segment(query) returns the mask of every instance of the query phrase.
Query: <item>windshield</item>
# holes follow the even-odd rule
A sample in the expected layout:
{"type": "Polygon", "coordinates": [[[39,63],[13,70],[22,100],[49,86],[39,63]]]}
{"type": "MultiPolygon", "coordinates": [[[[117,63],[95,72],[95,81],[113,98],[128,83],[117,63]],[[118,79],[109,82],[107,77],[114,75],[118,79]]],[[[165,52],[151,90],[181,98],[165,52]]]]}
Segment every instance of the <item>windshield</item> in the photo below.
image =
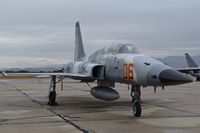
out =
{"type": "Polygon", "coordinates": [[[130,53],[137,54],[140,52],[133,46],[135,45],[129,44],[125,44],[121,46],[118,48],[117,54],[118,53],[130,53]]]}

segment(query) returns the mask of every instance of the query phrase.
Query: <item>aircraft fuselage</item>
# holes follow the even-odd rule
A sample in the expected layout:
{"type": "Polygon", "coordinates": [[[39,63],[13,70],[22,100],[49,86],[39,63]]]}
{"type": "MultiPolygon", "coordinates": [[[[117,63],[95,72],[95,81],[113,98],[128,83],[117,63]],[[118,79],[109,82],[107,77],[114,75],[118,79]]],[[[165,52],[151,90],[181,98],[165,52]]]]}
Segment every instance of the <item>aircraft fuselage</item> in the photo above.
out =
{"type": "MultiPolygon", "coordinates": [[[[137,52],[132,51],[128,51],[120,53],[120,48],[123,47],[128,46],[126,47],[130,47],[133,45],[127,44],[122,44],[117,46],[112,45],[108,48],[101,49],[86,57],[81,61],[73,62],[68,63],[66,67],[66,72],[69,73],[74,73],[79,74],[90,75],[92,79],[97,80],[101,80],[111,82],[118,82],[128,84],[133,84],[145,86],[156,86],[167,85],[180,84],[183,82],[177,82],[180,80],[175,78],[178,78],[172,76],[184,76],[183,74],[155,59],[145,55],[143,55],[137,52]],[[164,70],[168,71],[172,71],[171,75],[164,77],[160,77],[160,75],[164,70]],[[111,50],[110,51],[111,47],[117,47],[117,51],[115,53],[115,50],[111,50]],[[173,81],[169,80],[174,80],[174,83],[173,81]]],[[[185,75],[185,80],[189,80],[185,75]]],[[[168,73],[170,72],[166,72],[164,73],[168,73]]]]}

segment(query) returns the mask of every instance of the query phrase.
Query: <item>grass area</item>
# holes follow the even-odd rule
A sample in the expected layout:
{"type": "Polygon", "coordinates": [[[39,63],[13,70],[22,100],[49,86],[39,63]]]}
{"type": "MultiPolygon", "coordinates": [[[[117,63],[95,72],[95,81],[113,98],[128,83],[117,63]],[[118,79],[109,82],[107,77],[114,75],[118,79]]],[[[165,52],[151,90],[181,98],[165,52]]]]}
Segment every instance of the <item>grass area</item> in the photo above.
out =
{"type": "Polygon", "coordinates": [[[35,76],[33,75],[22,75],[12,74],[14,75],[10,74],[5,76],[1,75],[0,74],[0,79],[14,78],[35,78],[35,76]]]}

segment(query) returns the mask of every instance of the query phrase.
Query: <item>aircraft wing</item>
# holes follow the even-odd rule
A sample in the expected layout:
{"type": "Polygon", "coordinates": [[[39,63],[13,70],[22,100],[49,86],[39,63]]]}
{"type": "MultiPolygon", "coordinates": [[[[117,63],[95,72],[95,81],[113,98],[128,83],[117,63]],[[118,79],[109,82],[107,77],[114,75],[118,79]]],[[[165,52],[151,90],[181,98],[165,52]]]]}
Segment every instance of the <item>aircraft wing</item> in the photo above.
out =
{"type": "Polygon", "coordinates": [[[176,70],[180,71],[181,72],[188,73],[186,72],[196,71],[200,71],[200,67],[191,67],[187,68],[177,68],[176,70]]]}
{"type": "Polygon", "coordinates": [[[80,74],[66,73],[6,73],[8,76],[9,74],[16,75],[30,75],[38,77],[43,77],[47,76],[45,77],[54,76],[59,76],[57,77],[62,76],[67,77],[75,79],[80,80],[92,79],[93,78],[89,75],[80,74]]]}

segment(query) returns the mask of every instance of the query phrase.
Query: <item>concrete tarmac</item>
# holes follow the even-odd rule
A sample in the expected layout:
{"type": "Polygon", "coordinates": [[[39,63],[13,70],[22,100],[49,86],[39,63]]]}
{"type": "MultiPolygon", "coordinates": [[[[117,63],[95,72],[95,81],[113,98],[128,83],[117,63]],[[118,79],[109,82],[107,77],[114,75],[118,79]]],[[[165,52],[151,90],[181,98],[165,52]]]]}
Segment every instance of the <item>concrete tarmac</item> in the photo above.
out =
{"type": "MultiPolygon", "coordinates": [[[[106,102],[96,99],[90,95],[90,90],[87,84],[77,82],[73,80],[67,79],[64,80],[64,90],[62,91],[59,83],[57,87],[57,98],[58,106],[47,106],[46,104],[48,100],[47,96],[50,79],[46,78],[39,79],[0,79],[0,133],[53,133],[57,132],[62,133],[90,132],[95,133],[108,133],[112,132],[119,133],[128,133],[133,132],[142,133],[146,132],[161,133],[200,133],[200,82],[196,82],[188,84],[182,85],[165,87],[164,91],[159,87],[155,95],[152,87],[142,88],[142,115],[139,119],[132,116],[132,106],[130,94],[130,90],[127,89],[127,85],[120,84],[116,84],[116,89],[120,94],[120,99],[110,102],[106,102]]],[[[93,82],[90,86],[96,86],[93,82]]]]}

